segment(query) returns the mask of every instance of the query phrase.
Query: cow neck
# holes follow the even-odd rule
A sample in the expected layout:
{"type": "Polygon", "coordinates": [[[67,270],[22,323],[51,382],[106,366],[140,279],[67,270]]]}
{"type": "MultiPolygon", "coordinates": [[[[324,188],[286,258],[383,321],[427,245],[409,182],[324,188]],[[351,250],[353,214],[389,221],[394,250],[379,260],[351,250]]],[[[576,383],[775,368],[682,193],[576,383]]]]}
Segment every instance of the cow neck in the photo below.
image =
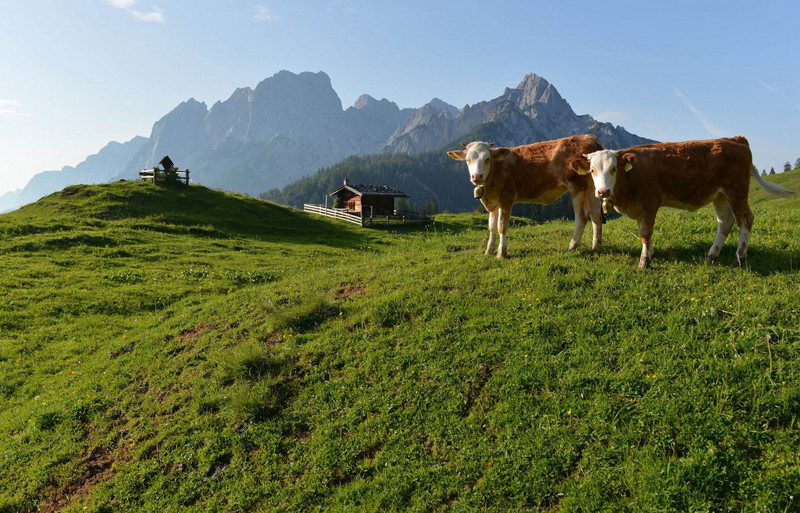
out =
{"type": "Polygon", "coordinates": [[[495,171],[495,162],[492,158],[490,161],[490,167],[489,172],[487,178],[484,183],[475,187],[474,191],[474,195],[475,199],[483,199],[485,195],[485,190],[493,176],[495,171]]]}
{"type": "Polygon", "coordinates": [[[484,188],[488,186],[493,179],[495,175],[496,171],[497,163],[494,159],[490,159],[490,167],[489,172],[487,178],[484,182],[483,186],[484,188]]]}
{"type": "Polygon", "coordinates": [[[616,181],[614,194],[611,198],[614,204],[618,204],[622,203],[624,206],[627,202],[627,198],[631,196],[628,193],[631,186],[631,177],[628,175],[634,170],[628,171],[620,171],[626,174],[620,174],[618,170],[618,176],[616,181]],[[621,197],[623,201],[618,201],[621,197]]]}

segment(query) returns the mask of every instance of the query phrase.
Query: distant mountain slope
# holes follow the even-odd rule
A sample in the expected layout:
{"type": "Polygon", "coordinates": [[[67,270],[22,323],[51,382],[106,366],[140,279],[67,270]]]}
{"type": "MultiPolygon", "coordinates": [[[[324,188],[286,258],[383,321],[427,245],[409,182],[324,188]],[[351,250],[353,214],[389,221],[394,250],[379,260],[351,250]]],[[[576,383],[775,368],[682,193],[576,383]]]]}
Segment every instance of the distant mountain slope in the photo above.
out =
{"type": "Polygon", "coordinates": [[[459,109],[437,98],[417,109],[402,109],[387,99],[378,100],[363,94],[353,105],[345,110],[326,73],[294,73],[282,71],[255,86],[236,89],[227,100],[216,102],[211,108],[193,99],[183,102],[156,122],[148,138],[138,137],[124,144],[111,143],[80,166],[36,175],[24,189],[0,197],[0,211],[12,209],[70,184],[137,178],[138,170],[156,165],[167,153],[180,168],[189,168],[194,182],[222,189],[256,195],[268,190],[281,187],[350,156],[383,153],[418,153],[438,150],[453,141],[485,136],[502,145],[516,145],[581,133],[594,133],[609,147],[616,148],[649,141],[610,124],[598,122],[589,115],[578,116],[550,83],[534,74],[529,75],[514,89],[508,88],[497,98],[459,109]]]}
{"type": "Polygon", "coordinates": [[[118,170],[127,165],[130,161],[144,146],[149,139],[137,136],[126,143],[110,142],[96,154],[90,156],[75,167],[67,166],[58,171],[48,171],[35,175],[28,183],[25,188],[0,195],[0,213],[34,201],[44,196],[59,190],[69,185],[80,183],[87,184],[103,183],[111,180],[118,174],[118,170]]]}
{"type": "Polygon", "coordinates": [[[282,71],[258,84],[255,89],[237,89],[227,101],[215,103],[209,111],[205,105],[192,99],[179,105],[155,124],[147,144],[136,156],[119,177],[130,178],[140,169],[151,166],[167,153],[182,167],[189,167],[193,180],[206,185],[254,195],[273,187],[279,187],[351,155],[373,153],[381,149],[398,124],[404,121],[410,110],[401,111],[394,103],[384,100],[378,101],[364,94],[353,106],[344,111],[341,102],[325,73],[293,73],[282,71]]]}
{"type": "Polygon", "coordinates": [[[439,149],[457,138],[468,140],[490,139],[502,146],[514,146],[580,134],[592,134],[597,136],[606,147],[616,149],[655,141],[629,133],[624,128],[601,122],[588,115],[578,116],[561,96],[553,85],[535,74],[528,74],[515,89],[507,88],[501,96],[492,100],[465,107],[457,112],[438,103],[432,102],[416,111],[391,137],[384,151],[414,153],[439,149]]]}

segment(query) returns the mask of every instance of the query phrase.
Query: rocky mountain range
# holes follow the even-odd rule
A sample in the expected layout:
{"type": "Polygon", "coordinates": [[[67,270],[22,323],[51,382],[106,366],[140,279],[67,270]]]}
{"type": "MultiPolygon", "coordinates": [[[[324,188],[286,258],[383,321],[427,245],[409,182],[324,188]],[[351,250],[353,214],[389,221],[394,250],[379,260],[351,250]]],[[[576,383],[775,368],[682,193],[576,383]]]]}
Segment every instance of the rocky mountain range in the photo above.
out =
{"type": "Polygon", "coordinates": [[[583,133],[596,134],[608,148],[620,148],[652,141],[627,132],[624,128],[600,122],[588,115],[577,115],[551,84],[535,74],[527,75],[516,88],[508,88],[497,98],[459,109],[437,98],[417,109],[402,109],[387,99],[377,100],[368,95],[361,96],[352,107],[345,110],[326,73],[294,73],[282,71],[251,88],[238,88],[227,100],[216,102],[211,108],[193,99],[183,102],[155,123],[149,137],[137,137],[124,143],[112,142],[77,166],[36,174],[23,189],[0,196],[0,211],[8,211],[71,184],[105,182],[120,179],[138,179],[138,170],[153,167],[167,154],[181,169],[190,168],[192,182],[256,196],[267,190],[281,187],[352,155],[383,153],[417,153],[440,150],[458,140],[490,138],[499,145],[511,146],[583,133]]]}

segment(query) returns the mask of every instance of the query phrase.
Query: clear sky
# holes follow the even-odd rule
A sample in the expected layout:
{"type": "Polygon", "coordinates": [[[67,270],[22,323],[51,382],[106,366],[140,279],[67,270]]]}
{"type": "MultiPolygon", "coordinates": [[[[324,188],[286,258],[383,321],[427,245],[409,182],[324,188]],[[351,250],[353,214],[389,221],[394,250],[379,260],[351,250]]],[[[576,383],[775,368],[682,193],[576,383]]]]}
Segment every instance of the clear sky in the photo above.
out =
{"type": "Polygon", "coordinates": [[[401,107],[418,107],[437,97],[458,107],[498,97],[506,87],[515,87],[527,73],[536,73],[553,84],[576,112],[621,125],[639,135],[665,141],[744,135],[750,140],[757,168],[782,170],[786,160],[793,164],[800,155],[800,1],[679,0],[667,1],[413,0],[229,0],[0,0],[0,193],[23,187],[34,173],[77,164],[112,140],[124,142],[138,135],[149,136],[152,123],[190,97],[210,105],[228,98],[237,87],[252,87],[281,70],[326,72],[346,109],[363,93],[393,101],[401,107]]]}

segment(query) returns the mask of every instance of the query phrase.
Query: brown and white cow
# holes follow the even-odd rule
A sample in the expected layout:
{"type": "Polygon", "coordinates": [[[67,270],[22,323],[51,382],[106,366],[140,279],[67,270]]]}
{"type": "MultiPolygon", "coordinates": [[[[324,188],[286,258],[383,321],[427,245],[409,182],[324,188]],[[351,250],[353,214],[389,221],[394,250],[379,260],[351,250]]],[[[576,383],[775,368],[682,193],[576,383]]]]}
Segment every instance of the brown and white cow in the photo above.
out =
{"type": "Polygon", "coordinates": [[[742,136],[732,138],[642,145],[616,151],[602,150],[587,154],[578,172],[591,174],[597,196],[613,204],[617,211],[637,220],[642,247],[639,269],[649,267],[653,254],[651,240],[656,213],[663,206],[694,211],[712,202],[718,224],[716,238],[707,255],[708,261],[715,262],[735,220],[739,229],[737,257],[740,266],[745,262],[750,233],[754,217],[747,202],[751,175],[767,193],[786,196],[795,194],[779,185],[765,182],[752,165],[752,157],[748,141],[742,136]]]}
{"type": "Polygon", "coordinates": [[[579,245],[587,221],[590,217],[593,224],[593,249],[601,242],[602,215],[599,201],[592,192],[592,179],[577,173],[577,162],[583,160],[583,154],[603,149],[603,145],[595,136],[583,135],[509,148],[494,148],[492,144],[478,141],[463,145],[465,150],[449,151],[447,155],[456,160],[466,160],[471,182],[476,185],[476,195],[489,213],[489,238],[486,255],[492,253],[497,233],[499,233],[497,259],[506,256],[506,234],[512,207],[516,202],[550,204],[567,191],[571,193],[575,216],[575,230],[568,248],[573,249],[579,245]]]}

